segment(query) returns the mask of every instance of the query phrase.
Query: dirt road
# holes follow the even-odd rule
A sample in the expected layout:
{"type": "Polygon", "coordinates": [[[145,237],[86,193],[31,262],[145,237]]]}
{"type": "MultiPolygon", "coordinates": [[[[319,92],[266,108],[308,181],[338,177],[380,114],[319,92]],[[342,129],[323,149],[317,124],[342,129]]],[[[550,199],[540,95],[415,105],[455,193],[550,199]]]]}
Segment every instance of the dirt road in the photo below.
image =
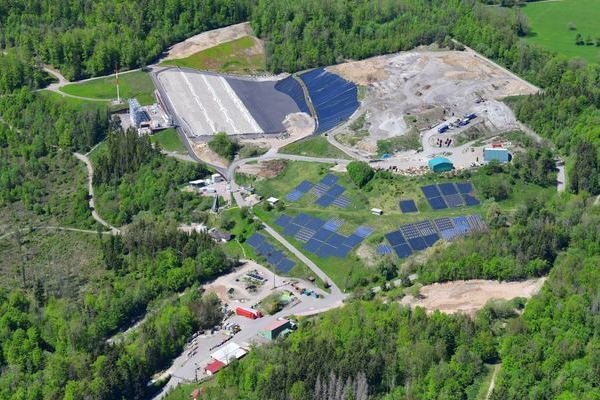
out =
{"type": "Polygon", "coordinates": [[[120,234],[120,230],[109,223],[100,216],[97,212],[95,206],[94,198],[93,177],[94,172],[92,164],[88,156],[78,153],[74,153],[75,157],[86,164],[88,175],[88,186],[89,202],[89,206],[92,211],[92,215],[95,220],[102,225],[109,229],[114,234],[120,234]]]}

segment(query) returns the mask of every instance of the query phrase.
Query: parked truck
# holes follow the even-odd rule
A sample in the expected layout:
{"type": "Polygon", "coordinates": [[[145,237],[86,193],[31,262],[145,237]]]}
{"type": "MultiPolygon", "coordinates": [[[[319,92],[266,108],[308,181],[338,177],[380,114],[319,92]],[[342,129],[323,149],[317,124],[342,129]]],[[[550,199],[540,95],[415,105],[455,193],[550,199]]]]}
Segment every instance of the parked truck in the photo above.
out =
{"type": "Polygon", "coordinates": [[[235,311],[237,315],[243,316],[252,319],[262,318],[262,314],[260,312],[260,311],[249,308],[241,307],[237,307],[235,311]]]}

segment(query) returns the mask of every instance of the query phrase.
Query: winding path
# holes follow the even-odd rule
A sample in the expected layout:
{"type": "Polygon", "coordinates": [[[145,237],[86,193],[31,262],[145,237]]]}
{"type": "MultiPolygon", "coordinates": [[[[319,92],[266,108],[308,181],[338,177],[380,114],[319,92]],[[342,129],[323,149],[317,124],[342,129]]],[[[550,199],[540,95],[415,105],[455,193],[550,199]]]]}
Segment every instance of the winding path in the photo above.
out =
{"type": "Polygon", "coordinates": [[[94,198],[93,177],[94,171],[93,166],[88,156],[78,153],[74,153],[74,156],[86,164],[88,175],[88,186],[89,202],[89,206],[92,211],[92,216],[96,221],[110,230],[112,234],[120,234],[121,230],[113,226],[101,217],[96,211],[94,198]]]}
{"type": "Polygon", "coordinates": [[[493,375],[492,376],[488,390],[486,395],[485,400],[489,400],[493,391],[494,390],[496,377],[500,369],[501,365],[502,364],[496,364],[494,367],[493,375]]]}

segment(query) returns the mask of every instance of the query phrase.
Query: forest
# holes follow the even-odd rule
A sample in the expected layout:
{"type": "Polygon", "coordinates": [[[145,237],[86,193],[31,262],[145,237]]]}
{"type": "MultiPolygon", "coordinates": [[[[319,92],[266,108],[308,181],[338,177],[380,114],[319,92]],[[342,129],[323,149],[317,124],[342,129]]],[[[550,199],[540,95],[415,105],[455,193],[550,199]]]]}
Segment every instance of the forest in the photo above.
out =
{"type": "MultiPolygon", "coordinates": [[[[144,66],[158,58],[167,46],[200,32],[244,21],[248,19],[250,0],[146,0],[142,1],[88,0],[57,0],[53,1],[37,0],[30,1],[18,0],[0,3],[0,49],[21,48],[30,56],[24,58],[25,64],[30,64],[35,61],[47,63],[56,67],[70,80],[74,80],[111,73],[116,69],[130,69],[144,66]]],[[[17,80],[27,80],[26,75],[17,80]]]]}
{"type": "Polygon", "coordinates": [[[209,209],[212,204],[211,199],[203,198],[192,193],[181,190],[183,184],[209,175],[209,171],[202,165],[194,163],[177,161],[162,154],[158,148],[153,146],[147,136],[139,136],[135,130],[122,131],[119,126],[114,126],[109,132],[105,142],[106,148],[99,149],[99,153],[94,155],[95,174],[94,181],[98,197],[97,207],[108,220],[119,226],[132,222],[136,215],[144,213],[179,221],[191,219],[198,223],[203,219],[202,212],[209,209]]]}
{"type": "Polygon", "coordinates": [[[101,280],[89,282],[75,298],[60,298],[46,295],[43,286],[34,290],[26,287],[0,291],[0,341],[2,349],[0,360],[0,397],[4,399],[80,399],[84,398],[105,399],[142,399],[154,390],[146,385],[150,376],[164,366],[178,353],[191,334],[199,329],[211,327],[220,320],[220,303],[212,297],[203,297],[197,289],[199,283],[228,271],[237,261],[228,260],[208,235],[194,234],[190,236],[177,231],[175,226],[144,219],[132,225],[123,236],[111,236],[99,240],[103,255],[105,271],[101,280]],[[112,344],[106,342],[110,337],[145,315],[143,323],[135,332],[112,344]]]}
{"type": "MultiPolygon", "coordinates": [[[[431,44],[461,48],[449,38],[454,38],[502,64],[545,89],[538,95],[507,100],[520,119],[548,140],[568,162],[570,191],[548,203],[526,201],[507,213],[492,209],[486,217],[492,229],[485,239],[466,238],[418,268],[424,282],[480,277],[497,279],[549,274],[543,291],[522,310],[520,304],[489,305],[474,318],[411,311],[389,303],[354,301],[338,310],[300,322],[299,330],[286,340],[259,349],[224,371],[207,387],[214,399],[334,399],[338,392],[351,394],[357,399],[472,399],[489,363],[503,362],[492,399],[591,399],[600,398],[599,286],[600,282],[600,214],[590,195],[600,194],[600,66],[562,58],[519,40],[527,30],[526,21],[513,8],[485,7],[473,0],[430,1],[424,0],[238,1],[228,0],[62,1],[17,0],[0,3],[0,60],[0,94],[0,125],[0,212],[5,226],[37,222],[48,220],[71,226],[94,228],[87,206],[83,168],[72,155],[73,151],[86,152],[107,137],[97,156],[99,194],[112,222],[130,223],[122,237],[99,236],[96,243],[102,256],[101,278],[88,280],[69,299],[47,292],[41,283],[0,290],[0,399],[144,399],[155,390],[145,385],[153,373],[166,366],[196,329],[213,326],[220,318],[217,301],[195,290],[201,282],[230,270],[235,264],[205,234],[185,235],[177,231],[177,220],[199,208],[179,191],[180,184],[207,171],[166,159],[143,139],[117,130],[102,107],[73,108],[29,90],[49,83],[39,64],[52,63],[71,79],[106,74],[117,68],[135,68],[154,61],[168,45],[200,31],[249,19],[258,34],[266,39],[271,71],[292,71],[431,44]],[[106,341],[143,317],[140,328],[116,341],[106,341]]],[[[514,168],[490,167],[502,180],[547,185],[553,181],[553,159],[543,148],[516,159],[514,168]]],[[[496,187],[486,187],[486,199],[504,195],[496,187]]]]}

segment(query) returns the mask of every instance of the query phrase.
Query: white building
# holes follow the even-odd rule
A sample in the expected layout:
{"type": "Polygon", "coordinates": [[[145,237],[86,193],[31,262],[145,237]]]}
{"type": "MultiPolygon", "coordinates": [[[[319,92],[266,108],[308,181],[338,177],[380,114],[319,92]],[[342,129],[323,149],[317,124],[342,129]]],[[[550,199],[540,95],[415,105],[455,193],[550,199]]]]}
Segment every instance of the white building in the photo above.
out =
{"type": "Polygon", "coordinates": [[[212,358],[221,362],[227,366],[232,360],[239,359],[247,354],[247,350],[243,349],[241,346],[234,342],[229,342],[219,350],[211,354],[212,358]]]}

